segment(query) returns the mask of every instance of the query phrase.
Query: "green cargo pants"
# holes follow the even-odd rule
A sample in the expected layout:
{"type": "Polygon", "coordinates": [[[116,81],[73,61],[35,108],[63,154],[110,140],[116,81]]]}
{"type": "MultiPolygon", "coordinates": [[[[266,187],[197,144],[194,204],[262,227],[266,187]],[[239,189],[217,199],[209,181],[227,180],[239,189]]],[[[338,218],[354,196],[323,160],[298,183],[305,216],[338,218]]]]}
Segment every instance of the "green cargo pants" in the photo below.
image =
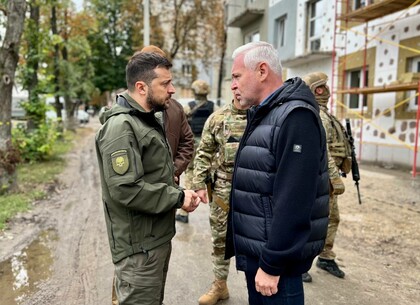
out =
{"type": "Polygon", "coordinates": [[[172,248],[170,241],[168,243],[146,252],[132,255],[115,264],[115,292],[119,305],[133,305],[137,304],[148,305],[161,305],[163,301],[165,285],[170,257],[172,248]]]}

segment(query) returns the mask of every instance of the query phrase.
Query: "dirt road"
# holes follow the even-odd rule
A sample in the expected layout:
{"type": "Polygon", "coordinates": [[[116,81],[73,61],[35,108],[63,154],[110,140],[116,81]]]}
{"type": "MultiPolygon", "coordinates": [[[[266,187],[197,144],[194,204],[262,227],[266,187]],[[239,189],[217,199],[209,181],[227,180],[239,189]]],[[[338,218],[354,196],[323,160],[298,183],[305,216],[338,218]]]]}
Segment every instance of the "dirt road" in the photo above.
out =
{"type": "MultiPolygon", "coordinates": [[[[107,242],[93,140],[94,133],[99,126],[98,122],[92,122],[80,130],[85,136],[68,157],[69,162],[66,170],[60,177],[60,184],[47,200],[35,203],[32,211],[20,215],[13,220],[9,229],[0,234],[0,305],[26,304],[93,305],[110,304],[110,292],[113,270],[107,242]]],[[[345,279],[337,279],[314,266],[310,271],[313,277],[313,283],[305,284],[306,304],[313,305],[357,304],[362,305],[405,305],[418,304],[420,299],[420,259],[418,253],[420,246],[420,178],[412,179],[409,173],[366,166],[361,166],[361,188],[363,204],[358,205],[355,189],[350,179],[346,179],[346,193],[339,198],[341,221],[335,247],[338,263],[346,273],[345,279]]],[[[173,249],[165,300],[165,305],[196,305],[198,297],[207,290],[212,280],[210,234],[208,224],[208,206],[201,206],[190,217],[190,224],[177,224],[178,233],[173,241],[173,249]]],[[[242,305],[247,303],[244,275],[236,272],[232,263],[229,283],[231,298],[218,304],[242,305]]]]}

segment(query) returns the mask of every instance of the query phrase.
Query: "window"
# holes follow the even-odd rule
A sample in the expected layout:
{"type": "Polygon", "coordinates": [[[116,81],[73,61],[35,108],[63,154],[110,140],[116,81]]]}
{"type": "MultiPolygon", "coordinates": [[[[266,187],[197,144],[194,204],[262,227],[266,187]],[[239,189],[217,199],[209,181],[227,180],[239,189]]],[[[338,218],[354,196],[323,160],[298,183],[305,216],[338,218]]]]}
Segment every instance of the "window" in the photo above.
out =
{"type": "MultiPolygon", "coordinates": [[[[416,57],[408,58],[407,65],[407,72],[418,73],[420,73],[420,56],[416,57]]],[[[410,98],[409,103],[409,109],[417,109],[418,101],[418,96],[416,96],[417,91],[416,90],[412,90],[407,92],[407,98],[410,98]]]]}
{"type": "Polygon", "coordinates": [[[287,14],[275,20],[275,29],[274,46],[278,49],[284,46],[285,42],[285,26],[287,14]]]}
{"type": "Polygon", "coordinates": [[[261,41],[260,40],[260,34],[258,31],[248,35],[246,39],[246,43],[251,42],[261,41]]]}
{"type": "MultiPolygon", "coordinates": [[[[368,70],[365,71],[365,77],[362,79],[361,75],[363,75],[361,68],[356,70],[348,71],[347,74],[346,78],[347,80],[347,84],[349,88],[363,88],[364,86],[364,79],[368,80],[369,75],[368,74],[368,70]]],[[[367,95],[365,94],[348,94],[347,97],[347,104],[350,109],[359,109],[367,107],[367,95]],[[359,102],[362,101],[362,103],[359,102]]]]}
{"type": "Polygon", "coordinates": [[[354,9],[356,10],[365,6],[366,6],[366,2],[368,1],[365,0],[355,0],[354,3],[354,9]]]}
{"type": "Polygon", "coordinates": [[[183,64],[182,67],[182,74],[185,76],[191,76],[192,72],[192,68],[191,65],[187,64],[183,64]]]}
{"type": "Polygon", "coordinates": [[[309,25],[308,32],[308,49],[311,51],[319,51],[321,43],[322,25],[321,23],[322,19],[322,0],[316,0],[308,2],[308,27],[309,25]]]}

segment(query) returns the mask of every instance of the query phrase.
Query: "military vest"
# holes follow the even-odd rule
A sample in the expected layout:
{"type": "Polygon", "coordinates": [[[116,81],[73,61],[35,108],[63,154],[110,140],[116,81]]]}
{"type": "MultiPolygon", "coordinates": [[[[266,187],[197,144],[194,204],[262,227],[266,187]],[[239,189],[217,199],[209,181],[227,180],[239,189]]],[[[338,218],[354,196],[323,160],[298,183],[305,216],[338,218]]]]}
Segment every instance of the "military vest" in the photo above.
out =
{"type": "Polygon", "coordinates": [[[197,109],[195,109],[196,105],[197,105],[195,101],[193,101],[188,104],[190,108],[191,110],[192,108],[192,115],[188,117],[188,120],[192,130],[193,134],[198,137],[201,136],[201,135],[205,122],[209,116],[213,113],[214,109],[214,103],[210,101],[207,101],[207,103],[197,109]]]}
{"type": "Polygon", "coordinates": [[[223,125],[223,134],[226,141],[222,148],[223,152],[223,163],[228,166],[233,166],[235,159],[236,153],[238,149],[240,141],[242,137],[247,123],[247,119],[246,114],[234,114],[230,111],[226,111],[224,114],[223,125]]]}
{"type": "Polygon", "coordinates": [[[320,110],[327,116],[328,116],[331,127],[332,133],[332,142],[328,142],[328,147],[331,157],[333,157],[338,168],[343,172],[347,174],[351,171],[352,160],[351,155],[351,146],[348,135],[344,127],[336,117],[332,115],[327,111],[323,109],[320,110]]]}

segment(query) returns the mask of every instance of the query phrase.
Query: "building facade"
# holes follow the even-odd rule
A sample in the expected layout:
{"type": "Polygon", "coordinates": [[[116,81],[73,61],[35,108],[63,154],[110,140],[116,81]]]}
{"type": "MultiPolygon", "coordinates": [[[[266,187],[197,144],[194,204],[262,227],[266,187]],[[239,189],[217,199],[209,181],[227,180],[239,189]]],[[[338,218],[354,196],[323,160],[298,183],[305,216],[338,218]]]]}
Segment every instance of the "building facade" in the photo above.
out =
{"type": "Polygon", "coordinates": [[[226,2],[227,30],[227,44],[225,60],[225,75],[222,95],[225,101],[233,99],[230,87],[231,81],[232,53],[236,48],[246,43],[253,41],[268,41],[268,18],[266,13],[268,8],[268,0],[231,0],[226,2]]]}
{"type": "MultiPolygon", "coordinates": [[[[332,93],[330,108],[331,112],[341,119],[350,118],[356,145],[356,153],[361,160],[390,165],[399,165],[411,167],[413,172],[419,171],[420,154],[417,150],[419,139],[419,119],[415,117],[419,109],[417,96],[420,67],[420,25],[417,21],[420,16],[419,0],[280,0],[258,1],[259,8],[258,15],[252,9],[257,1],[227,1],[232,6],[227,25],[235,28],[236,38],[231,37],[234,46],[248,42],[253,32],[258,29],[259,37],[253,37],[272,43],[277,49],[285,71],[285,78],[304,75],[311,72],[322,71],[328,75],[332,93]]],[[[230,68],[227,63],[226,84],[230,83],[230,68]]]]}
{"type": "Polygon", "coordinates": [[[358,155],[362,160],[376,162],[389,165],[401,165],[410,166],[414,174],[419,168],[420,155],[418,151],[418,118],[416,114],[419,109],[417,95],[420,67],[420,25],[418,21],[420,14],[419,0],[396,0],[368,1],[348,0],[338,8],[336,33],[336,55],[333,59],[336,65],[336,85],[332,90],[336,93],[337,115],[351,119],[355,138],[358,145],[358,155]]]}

